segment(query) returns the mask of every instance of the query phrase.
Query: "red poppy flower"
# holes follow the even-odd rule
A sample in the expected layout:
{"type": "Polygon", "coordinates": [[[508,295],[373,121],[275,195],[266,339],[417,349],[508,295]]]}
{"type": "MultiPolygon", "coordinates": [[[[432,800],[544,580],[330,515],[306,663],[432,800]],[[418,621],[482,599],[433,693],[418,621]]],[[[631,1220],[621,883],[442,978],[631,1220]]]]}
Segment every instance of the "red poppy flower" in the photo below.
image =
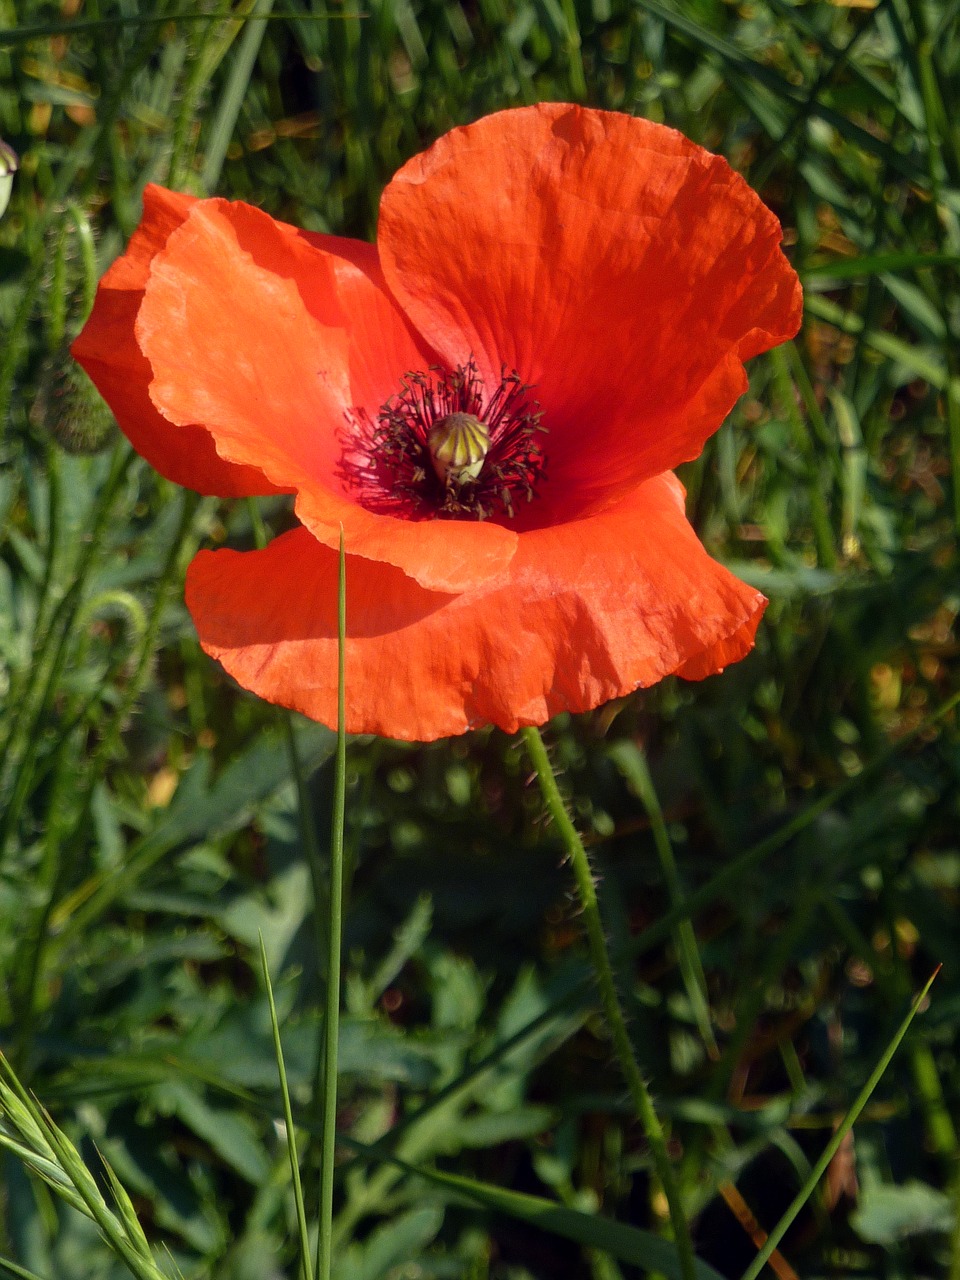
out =
{"type": "Polygon", "coordinates": [[[202,644],[245,688],[330,724],[336,718],[336,552],[342,524],[347,552],[347,729],[426,741],[490,722],[510,731],[565,710],[582,711],[673,673],[698,680],[748,652],[765,600],[708,557],[684,516],[682,488],[668,469],[697,455],[747,385],[742,361],[795,334],[800,321],[800,285],[779,248],[780,224],[728,165],[671,130],[646,121],[558,103],[501,112],[448,134],[401,169],[383,193],[377,246],[296,230],[248,206],[147,188],[143,223],[103,281],[93,313],[74,349],[137,449],[171,480],[222,496],[292,491],[300,525],[260,552],[202,551],[189,568],[186,593],[202,644]]]}

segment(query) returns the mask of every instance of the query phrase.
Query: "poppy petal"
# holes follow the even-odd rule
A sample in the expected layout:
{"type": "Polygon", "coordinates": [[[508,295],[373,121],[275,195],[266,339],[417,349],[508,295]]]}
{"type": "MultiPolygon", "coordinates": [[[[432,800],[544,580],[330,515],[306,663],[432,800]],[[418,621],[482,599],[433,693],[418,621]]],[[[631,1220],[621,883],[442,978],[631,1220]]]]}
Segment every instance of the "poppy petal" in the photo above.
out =
{"type": "Polygon", "coordinates": [[[134,448],[168,479],[203,493],[231,497],[275,492],[273,487],[257,469],[234,465],[220,458],[207,431],[191,425],[176,430],[158,413],[147,394],[153,372],[136,342],[134,328],[153,260],[196,203],[196,198],[151,185],[145,189],[143,217],[124,254],[109,268],[100,285],[92,313],[71,351],[103,396],[134,448]]]}
{"type": "Polygon", "coordinates": [[[526,523],[545,523],[599,506],[647,478],[696,456],[747,384],[741,362],[795,334],[801,319],[800,283],[780,250],[780,223],[728,164],[672,130],[645,120],[563,104],[542,104],[495,114],[444,136],[395,175],[382,196],[378,244],[387,283],[421,333],[452,364],[474,354],[488,383],[495,384],[504,365],[532,385],[544,411],[551,494],[526,523]]]}
{"type": "Polygon", "coordinates": [[[361,406],[373,411],[399,391],[402,377],[411,371],[427,369],[438,361],[438,356],[417,334],[385,286],[376,246],[362,241],[308,232],[278,221],[254,207],[240,202],[216,201],[216,207],[229,224],[238,245],[263,270],[294,283],[307,310],[323,327],[344,330],[348,345],[348,379],[350,408],[361,406]]]}
{"type": "MultiPolygon", "coordinates": [[[[675,672],[698,679],[747,653],[765,604],[763,595],[738,580],[708,556],[683,514],[682,489],[672,475],[653,477],[625,502],[589,519],[522,535],[516,557],[500,579],[456,596],[425,590],[395,569],[347,556],[347,731],[377,733],[409,740],[430,740],[491,722],[510,732],[523,724],[540,724],[561,710],[583,711],[675,672]]],[[[248,690],[331,725],[335,721],[337,698],[337,554],[301,528],[277,538],[265,550],[200,552],[189,568],[186,595],[203,647],[248,690]]]]}
{"type": "Polygon", "coordinates": [[[153,368],[150,399],[166,420],[181,426],[201,424],[211,435],[223,460],[260,469],[275,487],[297,491],[296,511],[317,539],[336,547],[342,525],[353,554],[397,566],[429,590],[467,590],[504,570],[516,550],[517,534],[501,527],[450,521],[416,522],[376,513],[358,505],[344,467],[345,433],[351,412],[396,391],[405,372],[424,367],[432,358],[357,253],[354,262],[301,239],[295,255],[262,266],[242,242],[251,240],[251,221],[263,219],[263,244],[270,245],[270,220],[248,208],[221,201],[198,202],[155,259],[136,324],[137,342],[153,368]]]}

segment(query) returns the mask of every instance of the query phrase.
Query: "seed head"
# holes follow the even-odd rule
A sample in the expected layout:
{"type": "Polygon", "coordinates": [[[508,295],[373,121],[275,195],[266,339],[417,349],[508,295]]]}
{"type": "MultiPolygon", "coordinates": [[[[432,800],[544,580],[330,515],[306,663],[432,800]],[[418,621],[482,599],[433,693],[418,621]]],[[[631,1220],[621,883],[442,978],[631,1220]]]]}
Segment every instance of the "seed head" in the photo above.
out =
{"type": "Polygon", "coordinates": [[[487,425],[474,415],[462,412],[455,412],[438,419],[431,427],[427,436],[427,443],[433,467],[438,479],[445,484],[465,485],[476,481],[480,474],[490,447],[490,432],[487,425]]]}

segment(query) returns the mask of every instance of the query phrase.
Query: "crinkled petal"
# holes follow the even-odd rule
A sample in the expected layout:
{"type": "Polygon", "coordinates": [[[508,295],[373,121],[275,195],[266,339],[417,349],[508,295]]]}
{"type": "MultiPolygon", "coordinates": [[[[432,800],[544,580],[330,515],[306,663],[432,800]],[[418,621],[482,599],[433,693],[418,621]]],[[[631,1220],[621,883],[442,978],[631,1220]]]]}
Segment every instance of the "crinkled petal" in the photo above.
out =
{"type": "MultiPolygon", "coordinates": [[[[347,555],[346,729],[411,740],[430,740],[489,723],[511,731],[524,724],[540,724],[561,710],[583,711],[675,672],[699,679],[747,653],[766,601],[709,557],[683,515],[682,490],[672,475],[651,478],[625,502],[587,519],[522,535],[515,560],[499,579],[455,596],[425,590],[395,569],[347,555]]],[[[264,550],[200,552],[189,568],[186,597],[204,649],[246,688],[332,726],[337,708],[337,554],[301,528],[278,538],[264,550]]]]}
{"type": "Polygon", "coordinates": [[[675,131],[644,120],[562,104],[544,104],[495,114],[444,136],[397,172],[382,196],[378,245],[387,283],[421,333],[452,364],[474,353],[489,384],[495,383],[504,364],[532,384],[544,410],[550,491],[525,523],[548,523],[603,504],[648,477],[695,457],[747,385],[742,361],[794,335],[802,317],[800,283],[780,250],[780,223],[724,160],[699,148],[675,131]]]}
{"type": "Polygon", "coordinates": [[[517,534],[499,526],[436,521],[419,523],[375,513],[358,505],[343,466],[347,420],[357,407],[376,407],[398,389],[404,372],[425,367],[434,356],[416,337],[375,276],[364,271],[362,254],[354,262],[301,239],[295,256],[275,245],[276,224],[257,211],[217,200],[197,203],[154,260],[136,325],[137,339],[154,372],[149,394],[160,415],[178,426],[201,424],[210,434],[221,457],[231,463],[257,467],[278,488],[297,491],[296,511],[317,539],[336,547],[343,526],[352,554],[394,565],[430,590],[465,590],[503,571],[516,550],[517,534]],[[258,241],[262,265],[246,245],[258,241]]]}
{"type": "Polygon", "coordinates": [[[168,479],[197,491],[226,497],[271,493],[275,489],[259,470],[226,462],[218,455],[208,432],[190,425],[175,430],[157,411],[147,394],[153,371],[136,343],[134,327],[154,257],[163,250],[170,235],[183,223],[196,203],[195,198],[149,185],[144,194],[143,218],[124,255],[111,266],[101,282],[92,313],[71,350],[99,390],[135,449],[168,479]]]}

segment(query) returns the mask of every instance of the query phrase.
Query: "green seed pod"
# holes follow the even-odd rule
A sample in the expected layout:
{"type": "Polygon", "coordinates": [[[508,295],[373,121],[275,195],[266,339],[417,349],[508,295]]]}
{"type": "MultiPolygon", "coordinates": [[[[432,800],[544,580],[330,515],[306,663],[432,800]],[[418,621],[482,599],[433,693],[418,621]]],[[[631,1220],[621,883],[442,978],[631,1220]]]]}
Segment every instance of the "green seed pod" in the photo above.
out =
{"type": "Polygon", "coordinates": [[[431,428],[426,438],[436,476],[443,482],[461,485],[475,482],[480,474],[490,447],[490,435],[488,426],[472,414],[456,412],[439,419],[431,428]]]}

